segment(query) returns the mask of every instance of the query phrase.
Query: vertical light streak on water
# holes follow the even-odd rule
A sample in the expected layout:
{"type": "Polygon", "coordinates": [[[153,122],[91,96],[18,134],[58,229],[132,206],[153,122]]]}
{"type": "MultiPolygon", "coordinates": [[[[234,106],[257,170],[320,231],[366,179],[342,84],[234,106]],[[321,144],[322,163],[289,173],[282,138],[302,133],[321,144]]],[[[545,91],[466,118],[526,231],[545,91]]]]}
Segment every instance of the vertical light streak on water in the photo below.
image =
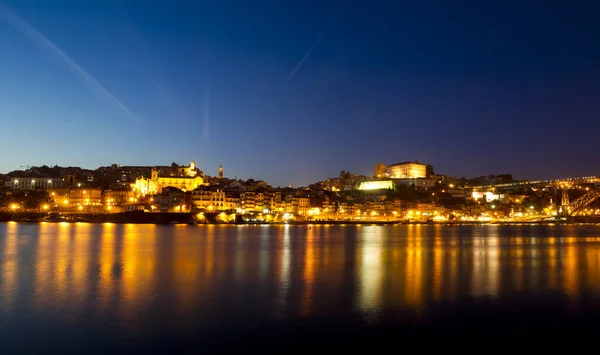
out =
{"type": "MultiPolygon", "coordinates": [[[[274,317],[280,319],[285,316],[285,312],[288,307],[288,300],[291,283],[291,277],[290,272],[292,260],[290,226],[287,224],[279,228],[283,229],[279,251],[280,260],[278,262],[280,266],[279,270],[279,274],[277,278],[277,290],[275,303],[274,317]]],[[[278,237],[280,231],[278,229],[278,237]]]]}
{"type": "Polygon", "coordinates": [[[2,257],[0,264],[0,272],[2,273],[0,277],[0,304],[5,311],[10,311],[14,305],[16,300],[18,271],[17,256],[18,258],[18,237],[19,225],[13,221],[6,224],[6,235],[0,238],[4,241],[2,257]]]}
{"type": "Polygon", "coordinates": [[[359,287],[358,304],[359,308],[364,312],[368,321],[373,321],[372,316],[375,315],[381,304],[383,274],[382,257],[382,237],[378,232],[380,227],[374,226],[363,226],[358,231],[359,235],[358,238],[359,243],[358,248],[359,287]]]}
{"type": "Polygon", "coordinates": [[[259,255],[259,282],[260,286],[264,289],[270,269],[273,265],[272,264],[270,248],[272,230],[270,229],[268,225],[262,225],[260,231],[260,247],[258,251],[259,255]]]}
{"type": "Polygon", "coordinates": [[[97,295],[100,312],[104,314],[110,311],[111,306],[113,303],[112,299],[115,292],[115,285],[116,279],[115,274],[119,265],[116,264],[116,237],[115,235],[116,225],[111,223],[103,223],[101,230],[101,234],[96,238],[100,238],[99,249],[99,262],[98,288],[97,295]]]}
{"type": "Polygon", "coordinates": [[[313,311],[313,299],[312,299],[315,286],[316,257],[315,256],[315,228],[309,228],[304,230],[306,234],[304,238],[305,243],[304,250],[304,263],[303,261],[304,270],[303,275],[304,289],[301,301],[301,305],[300,314],[305,317],[309,316],[313,311]]]}
{"type": "Polygon", "coordinates": [[[52,257],[54,253],[53,245],[57,230],[57,225],[44,222],[39,225],[39,231],[36,256],[35,258],[34,291],[34,295],[47,295],[47,297],[34,297],[35,307],[43,311],[48,310],[53,302],[47,302],[48,298],[55,299],[54,286],[52,282],[52,278],[54,265],[52,262],[52,257]]]}
{"type": "Polygon", "coordinates": [[[409,230],[407,238],[406,263],[406,279],[405,300],[408,305],[418,308],[423,302],[422,294],[424,283],[423,267],[424,259],[423,238],[424,226],[418,225],[413,225],[409,230]]]}
{"type": "Polygon", "coordinates": [[[87,223],[78,223],[74,224],[74,233],[71,237],[71,247],[69,253],[71,257],[71,263],[69,267],[71,271],[70,282],[70,292],[72,305],[83,308],[84,300],[88,292],[93,292],[90,288],[88,282],[90,278],[89,275],[91,271],[89,266],[89,262],[93,252],[95,252],[90,242],[92,238],[91,233],[92,228],[95,228],[95,225],[87,223]]]}
{"type": "Polygon", "coordinates": [[[488,238],[487,243],[486,254],[487,274],[488,276],[486,293],[490,296],[497,297],[499,291],[501,274],[499,245],[500,241],[499,240],[498,232],[496,229],[488,238]]]}
{"type": "Polygon", "coordinates": [[[443,281],[444,277],[443,278],[444,269],[443,271],[444,255],[444,243],[442,226],[437,225],[439,226],[435,226],[434,234],[432,242],[433,263],[432,274],[432,286],[433,288],[432,293],[434,299],[439,300],[442,296],[443,281]]]}
{"type": "Polygon", "coordinates": [[[578,261],[578,257],[577,253],[579,249],[575,244],[577,239],[573,237],[563,238],[564,247],[563,248],[564,252],[563,263],[563,283],[562,287],[566,295],[573,301],[577,297],[580,278],[579,280],[580,275],[578,261]]]}
{"type": "Polygon", "coordinates": [[[55,265],[53,274],[52,283],[56,292],[56,302],[61,305],[65,304],[69,304],[70,299],[69,288],[71,273],[70,265],[72,257],[70,246],[70,242],[72,230],[74,230],[74,225],[64,222],[60,222],[58,228],[58,233],[56,240],[54,259],[53,265],[55,265]]]}

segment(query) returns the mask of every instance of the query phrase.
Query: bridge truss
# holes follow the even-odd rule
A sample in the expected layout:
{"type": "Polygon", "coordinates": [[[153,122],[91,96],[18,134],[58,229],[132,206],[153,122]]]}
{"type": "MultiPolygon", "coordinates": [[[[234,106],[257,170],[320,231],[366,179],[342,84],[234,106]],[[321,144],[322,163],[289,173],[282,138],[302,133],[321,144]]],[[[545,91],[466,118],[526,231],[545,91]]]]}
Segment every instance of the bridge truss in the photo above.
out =
{"type": "Polygon", "coordinates": [[[569,203],[568,208],[568,216],[572,215],[579,210],[585,207],[591,203],[599,197],[600,197],[600,190],[596,189],[588,192],[582,196],[573,201],[569,203]]]}

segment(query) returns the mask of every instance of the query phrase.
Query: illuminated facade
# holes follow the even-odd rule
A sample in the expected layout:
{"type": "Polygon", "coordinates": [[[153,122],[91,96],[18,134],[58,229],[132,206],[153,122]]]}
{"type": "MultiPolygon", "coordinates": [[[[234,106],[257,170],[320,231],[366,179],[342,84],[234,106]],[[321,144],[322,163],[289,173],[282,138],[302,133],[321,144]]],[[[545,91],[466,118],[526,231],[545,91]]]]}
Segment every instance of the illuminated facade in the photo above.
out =
{"type": "Polygon", "coordinates": [[[390,180],[379,180],[377,181],[369,181],[361,182],[358,187],[359,190],[364,191],[375,190],[392,189],[393,187],[393,182],[390,180]]]}
{"type": "Polygon", "coordinates": [[[390,178],[394,178],[398,179],[403,178],[426,178],[426,165],[415,162],[405,162],[391,165],[386,168],[386,176],[390,178]]]}
{"type": "Polygon", "coordinates": [[[477,201],[481,199],[485,199],[485,201],[489,202],[495,200],[504,201],[504,194],[498,194],[491,192],[485,192],[473,191],[472,194],[472,198],[477,201]]]}
{"type": "Polygon", "coordinates": [[[136,179],[135,183],[131,184],[131,188],[136,195],[149,195],[160,194],[165,187],[174,187],[184,191],[191,191],[204,184],[204,181],[193,160],[188,167],[184,167],[178,168],[177,174],[172,174],[168,176],[159,176],[158,170],[153,167],[150,178],[141,177],[136,179]]]}
{"type": "Polygon", "coordinates": [[[376,164],[374,169],[375,177],[377,178],[381,178],[385,176],[386,174],[386,164],[382,163],[378,164],[376,164]]]}
{"type": "Polygon", "coordinates": [[[62,180],[59,178],[14,178],[10,180],[5,182],[5,187],[17,190],[34,190],[39,189],[43,190],[61,187],[62,185],[62,180]]]}
{"type": "Polygon", "coordinates": [[[77,206],[94,206],[102,204],[102,191],[97,188],[57,188],[55,189],[48,190],[56,204],[62,207],[77,206]]]}

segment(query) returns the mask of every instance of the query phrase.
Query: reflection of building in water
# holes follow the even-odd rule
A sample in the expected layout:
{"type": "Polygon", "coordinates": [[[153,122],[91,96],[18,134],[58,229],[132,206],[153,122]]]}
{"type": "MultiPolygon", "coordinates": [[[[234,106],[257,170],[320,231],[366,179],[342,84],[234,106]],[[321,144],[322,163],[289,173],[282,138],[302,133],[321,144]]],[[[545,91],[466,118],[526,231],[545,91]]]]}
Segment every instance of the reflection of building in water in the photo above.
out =
{"type": "Polygon", "coordinates": [[[154,168],[152,169],[150,178],[142,177],[138,177],[131,187],[136,195],[148,195],[161,194],[164,187],[174,187],[184,191],[191,191],[204,184],[203,174],[197,167],[193,160],[188,167],[173,167],[168,175],[162,176],[159,173],[158,169],[154,168]]]}
{"type": "Polygon", "coordinates": [[[407,304],[414,307],[421,305],[423,301],[423,287],[425,283],[423,272],[424,263],[426,259],[424,258],[423,237],[423,227],[419,225],[413,226],[407,238],[406,254],[406,266],[405,299],[407,304]]]}
{"type": "Polygon", "coordinates": [[[15,289],[18,285],[17,280],[18,269],[17,258],[10,256],[13,255],[17,255],[18,241],[18,232],[19,224],[10,221],[6,226],[6,233],[4,237],[0,237],[0,242],[5,244],[0,249],[4,255],[0,255],[0,269],[2,281],[0,289],[0,298],[2,301],[2,305],[5,310],[10,310],[16,301],[17,290],[15,289]]]}
{"type": "Polygon", "coordinates": [[[364,311],[372,310],[381,306],[382,287],[384,271],[382,263],[382,241],[373,239],[376,230],[371,227],[361,227],[360,245],[359,250],[361,255],[356,255],[360,261],[359,266],[360,283],[359,296],[359,307],[364,311]]]}
{"type": "Polygon", "coordinates": [[[155,272],[156,256],[152,253],[156,252],[156,247],[147,248],[139,247],[143,243],[148,243],[148,245],[155,245],[156,233],[156,227],[153,225],[145,225],[129,224],[124,226],[125,229],[121,243],[119,243],[120,251],[119,255],[120,259],[116,260],[122,269],[119,288],[123,302],[140,304],[140,299],[147,302],[151,301],[143,296],[150,294],[150,287],[155,276],[155,272]]]}
{"type": "Polygon", "coordinates": [[[313,228],[306,231],[306,240],[304,266],[303,285],[305,288],[302,298],[300,307],[300,312],[302,316],[307,316],[314,311],[312,307],[314,292],[316,260],[315,253],[315,233],[313,228]]]}
{"type": "MultiPolygon", "coordinates": [[[[497,230],[492,230],[496,235],[473,239],[473,276],[471,282],[471,288],[474,295],[487,295],[494,296],[498,293],[500,272],[499,261],[498,241],[497,230]]],[[[494,228],[498,226],[490,226],[490,228],[494,228]]]]}

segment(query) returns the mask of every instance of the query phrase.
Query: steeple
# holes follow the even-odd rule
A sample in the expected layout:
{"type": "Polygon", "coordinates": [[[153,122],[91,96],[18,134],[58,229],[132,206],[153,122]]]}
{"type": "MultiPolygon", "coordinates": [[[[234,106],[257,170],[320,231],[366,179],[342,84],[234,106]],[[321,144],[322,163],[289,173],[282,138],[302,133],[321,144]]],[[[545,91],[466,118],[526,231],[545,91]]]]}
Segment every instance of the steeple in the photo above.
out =
{"type": "Polygon", "coordinates": [[[219,179],[222,179],[223,177],[223,169],[221,164],[219,168],[219,174],[218,172],[219,179]]]}

